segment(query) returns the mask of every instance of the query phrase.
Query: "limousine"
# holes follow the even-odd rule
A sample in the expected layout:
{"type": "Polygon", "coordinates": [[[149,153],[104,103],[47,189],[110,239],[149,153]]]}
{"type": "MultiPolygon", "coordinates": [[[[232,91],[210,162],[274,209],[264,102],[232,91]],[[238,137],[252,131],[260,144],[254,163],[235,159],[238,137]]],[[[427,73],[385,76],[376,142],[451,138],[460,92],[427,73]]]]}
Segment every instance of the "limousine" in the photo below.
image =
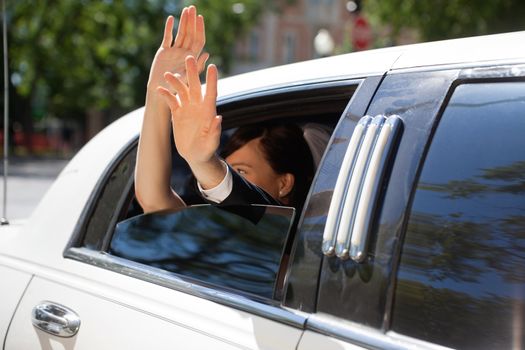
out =
{"type": "MultiPolygon", "coordinates": [[[[94,137],[66,166],[28,220],[0,227],[0,341],[4,349],[348,349],[494,349],[525,348],[525,31],[351,53],[257,71],[219,80],[218,112],[222,115],[225,139],[236,127],[274,122],[294,123],[326,135],[326,143],[321,143],[317,170],[301,213],[287,207],[252,205],[236,211],[208,205],[143,214],[134,197],[133,175],[143,108],[123,116],[94,137]]],[[[172,186],[183,194],[191,172],[174,152],[172,186]]]]}

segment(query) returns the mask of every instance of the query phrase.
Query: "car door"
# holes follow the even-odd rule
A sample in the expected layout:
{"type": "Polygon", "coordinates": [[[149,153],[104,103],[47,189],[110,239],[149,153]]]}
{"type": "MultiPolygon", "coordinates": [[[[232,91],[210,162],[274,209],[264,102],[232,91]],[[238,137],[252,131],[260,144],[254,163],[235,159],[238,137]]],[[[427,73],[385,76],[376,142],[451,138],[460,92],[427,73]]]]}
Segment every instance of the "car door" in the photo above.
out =
{"type": "Polygon", "coordinates": [[[523,322],[525,315],[525,192],[523,186],[525,182],[525,65],[503,65],[461,71],[457,80],[451,88],[425,156],[407,214],[406,225],[402,233],[403,244],[397,269],[390,320],[390,329],[398,334],[454,348],[468,349],[523,348],[525,341],[523,322]]]}
{"type": "Polygon", "coordinates": [[[305,333],[302,338],[298,349],[313,349],[315,344],[326,343],[327,349],[353,348],[361,346],[390,347],[396,342],[382,332],[385,303],[385,294],[388,287],[388,273],[392,263],[392,252],[388,253],[396,243],[391,234],[402,214],[402,210],[395,215],[393,210],[399,210],[399,200],[409,196],[412,181],[416,171],[414,159],[418,154],[414,151],[426,143],[430,129],[430,123],[427,116],[436,114],[445,95],[457,72],[444,71],[431,73],[411,73],[398,78],[389,74],[383,80],[365,112],[370,118],[357,117],[345,119],[340,125],[341,131],[339,151],[326,154],[325,166],[333,171],[325,179],[324,220],[317,225],[315,236],[315,253],[320,261],[320,273],[315,310],[308,319],[305,333]],[[396,117],[400,124],[383,156],[383,170],[375,175],[375,197],[364,204],[359,202],[359,190],[350,192],[350,185],[360,187],[367,177],[366,166],[357,171],[355,164],[362,153],[364,158],[360,162],[365,166],[372,153],[373,148],[361,145],[376,116],[396,117]],[[329,250],[330,245],[335,248],[337,236],[351,231],[353,218],[360,205],[371,211],[366,239],[368,247],[363,260],[355,261],[347,255],[342,258],[336,255],[335,249],[329,250]],[[395,198],[392,208],[386,206],[388,198],[395,198]],[[378,229],[387,231],[387,236],[379,238],[378,229]],[[357,135],[360,129],[361,133],[357,143],[352,141],[352,136],[357,135]],[[343,165],[345,158],[353,159],[347,167],[343,165]],[[402,169],[399,176],[394,175],[394,169],[402,169]],[[339,198],[332,202],[339,190],[339,198]],[[331,227],[327,227],[330,217],[332,222],[331,227]],[[346,215],[346,224],[341,223],[346,215]],[[422,88],[421,79],[426,82],[422,88]]]}
{"type": "MultiPolygon", "coordinates": [[[[10,324],[4,349],[94,349],[140,349],[147,348],[170,349],[175,347],[199,349],[206,348],[233,349],[263,349],[267,348],[294,349],[301,334],[304,318],[291,312],[270,307],[262,303],[257,303],[237,295],[199,286],[157,269],[149,269],[135,262],[109,255],[96,247],[104,245],[104,234],[118,212],[130,189],[136,148],[133,143],[125,147],[110,165],[94,191],[92,206],[87,206],[78,227],[83,234],[71,239],[78,247],[71,246],[66,249],[65,257],[57,257],[46,265],[37,265],[28,261],[12,260],[11,266],[22,271],[30,271],[33,276],[20,301],[10,324]],[[84,239],[87,232],[91,239],[84,239]]],[[[61,188],[71,191],[79,184],[72,181],[71,188],[61,188]]]]}
{"type": "MultiPolygon", "coordinates": [[[[375,182],[375,193],[368,202],[357,201],[359,207],[366,204],[370,212],[365,233],[368,245],[362,260],[332,255],[323,257],[315,312],[309,318],[298,349],[313,349],[323,343],[325,349],[384,348],[438,348],[443,347],[482,348],[519,347],[524,342],[522,329],[524,286],[520,272],[524,268],[522,219],[524,198],[520,187],[523,177],[519,168],[523,162],[523,92],[524,70],[522,65],[507,66],[494,63],[483,67],[420,69],[395,71],[386,76],[367,111],[370,116],[397,116],[402,125],[397,142],[392,142],[383,155],[384,165],[375,182]],[[459,237],[471,230],[479,231],[464,238],[459,237]],[[489,325],[480,325],[482,320],[492,319],[489,325]]],[[[334,236],[341,233],[337,228],[349,214],[344,204],[327,213],[328,217],[337,215],[334,236]]],[[[349,120],[348,132],[355,133],[359,120],[349,120]]],[[[339,154],[332,165],[342,164],[344,156],[339,154]]],[[[316,249],[323,251],[322,242],[317,241],[316,249]]],[[[324,227],[318,230],[317,239],[322,236],[324,227]]],[[[363,184],[367,178],[361,173],[363,184]]],[[[334,189],[336,181],[329,182],[334,189]]]]}
{"type": "MultiPolygon", "coordinates": [[[[115,254],[115,227],[119,221],[141,212],[133,202],[133,173],[136,154],[136,139],[130,139],[113,158],[93,189],[69,242],[65,244],[64,257],[53,266],[25,266],[25,270],[34,270],[34,276],[19,305],[10,326],[5,349],[34,348],[171,348],[176,347],[200,349],[204,348],[233,349],[294,349],[299,342],[306,320],[304,311],[313,309],[311,296],[316,290],[315,275],[287,289],[288,306],[283,303],[284,297],[279,294],[272,298],[217,285],[205,277],[187,276],[184,271],[172,272],[129,255],[115,254]],[[66,324],[73,324],[79,319],[78,333],[64,336],[54,334],[66,324]],[[34,327],[35,317],[42,327],[34,327]]],[[[312,106],[302,110],[330,121],[337,121],[352,95],[354,108],[348,111],[362,115],[381,77],[374,77],[331,83],[307,84],[240,98],[231,98],[220,106],[227,128],[247,123],[248,117],[260,122],[272,118],[303,121],[298,115],[298,106],[312,106]],[[281,106],[271,114],[269,106],[281,106]]],[[[291,260],[294,267],[315,272],[316,266],[310,267],[298,257],[291,260]]],[[[79,185],[72,181],[67,191],[79,185]]],[[[104,137],[113,138],[109,129],[104,137]]],[[[104,140],[101,138],[99,150],[103,148],[104,140]]],[[[283,262],[283,272],[289,265],[283,262]]]]}

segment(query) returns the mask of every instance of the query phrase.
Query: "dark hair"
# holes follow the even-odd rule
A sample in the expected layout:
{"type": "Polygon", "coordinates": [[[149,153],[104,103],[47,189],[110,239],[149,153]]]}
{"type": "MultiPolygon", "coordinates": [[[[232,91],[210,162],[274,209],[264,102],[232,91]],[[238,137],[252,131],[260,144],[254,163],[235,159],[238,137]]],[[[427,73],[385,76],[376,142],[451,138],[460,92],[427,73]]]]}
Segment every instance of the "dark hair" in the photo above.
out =
{"type": "Polygon", "coordinates": [[[244,126],[237,129],[228,141],[221,154],[222,157],[226,158],[240,148],[253,139],[260,138],[260,144],[266,159],[274,171],[279,174],[290,173],[294,175],[295,180],[293,188],[289,195],[290,201],[290,205],[297,208],[301,208],[306,198],[307,193],[314,174],[313,158],[308,145],[304,138],[302,129],[298,126],[294,124],[280,124],[278,125],[270,125],[244,126]]]}

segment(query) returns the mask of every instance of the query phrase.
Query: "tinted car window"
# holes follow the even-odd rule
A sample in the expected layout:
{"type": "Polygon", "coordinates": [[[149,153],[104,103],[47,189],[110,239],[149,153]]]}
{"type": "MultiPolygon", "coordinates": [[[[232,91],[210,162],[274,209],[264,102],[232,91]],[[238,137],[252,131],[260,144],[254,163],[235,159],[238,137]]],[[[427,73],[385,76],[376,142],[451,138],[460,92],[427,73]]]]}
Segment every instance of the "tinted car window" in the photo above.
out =
{"type": "Polygon", "coordinates": [[[524,346],[523,322],[525,315],[525,82],[495,82],[459,85],[455,90],[443,114],[429,150],[416,190],[408,223],[399,267],[391,327],[397,332],[455,348],[508,348],[524,346]]]}
{"type": "MultiPolygon", "coordinates": [[[[121,209],[124,205],[124,203],[129,201],[130,193],[133,183],[133,174],[135,166],[137,149],[134,145],[122,155],[113,165],[111,169],[108,169],[107,175],[103,176],[101,181],[92,197],[89,218],[85,224],[83,232],[84,239],[81,245],[91,249],[103,249],[104,238],[108,232],[112,230],[117,221],[122,217],[121,209]]],[[[132,215],[139,212],[139,208],[133,208],[130,206],[128,215],[132,215]]]]}
{"type": "Polygon", "coordinates": [[[256,206],[230,207],[216,207],[208,205],[200,205],[177,211],[153,213],[142,215],[123,221],[117,225],[110,247],[110,253],[121,257],[182,275],[203,282],[269,298],[273,297],[284,247],[294,214],[294,208],[256,206]]]}

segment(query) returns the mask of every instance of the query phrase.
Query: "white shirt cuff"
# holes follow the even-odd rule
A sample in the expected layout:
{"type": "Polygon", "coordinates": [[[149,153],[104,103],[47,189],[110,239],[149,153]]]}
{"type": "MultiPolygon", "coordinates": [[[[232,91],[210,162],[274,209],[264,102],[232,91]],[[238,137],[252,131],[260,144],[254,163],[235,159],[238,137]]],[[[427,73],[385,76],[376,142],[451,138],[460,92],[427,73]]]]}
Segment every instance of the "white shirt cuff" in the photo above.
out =
{"type": "Polygon", "coordinates": [[[232,176],[230,172],[229,168],[225,162],[222,159],[221,161],[226,168],[226,174],[224,178],[219,185],[213,188],[209,189],[203,189],[197,181],[198,188],[203,197],[210,201],[214,203],[221,203],[225,199],[231,194],[233,185],[232,176]]]}

